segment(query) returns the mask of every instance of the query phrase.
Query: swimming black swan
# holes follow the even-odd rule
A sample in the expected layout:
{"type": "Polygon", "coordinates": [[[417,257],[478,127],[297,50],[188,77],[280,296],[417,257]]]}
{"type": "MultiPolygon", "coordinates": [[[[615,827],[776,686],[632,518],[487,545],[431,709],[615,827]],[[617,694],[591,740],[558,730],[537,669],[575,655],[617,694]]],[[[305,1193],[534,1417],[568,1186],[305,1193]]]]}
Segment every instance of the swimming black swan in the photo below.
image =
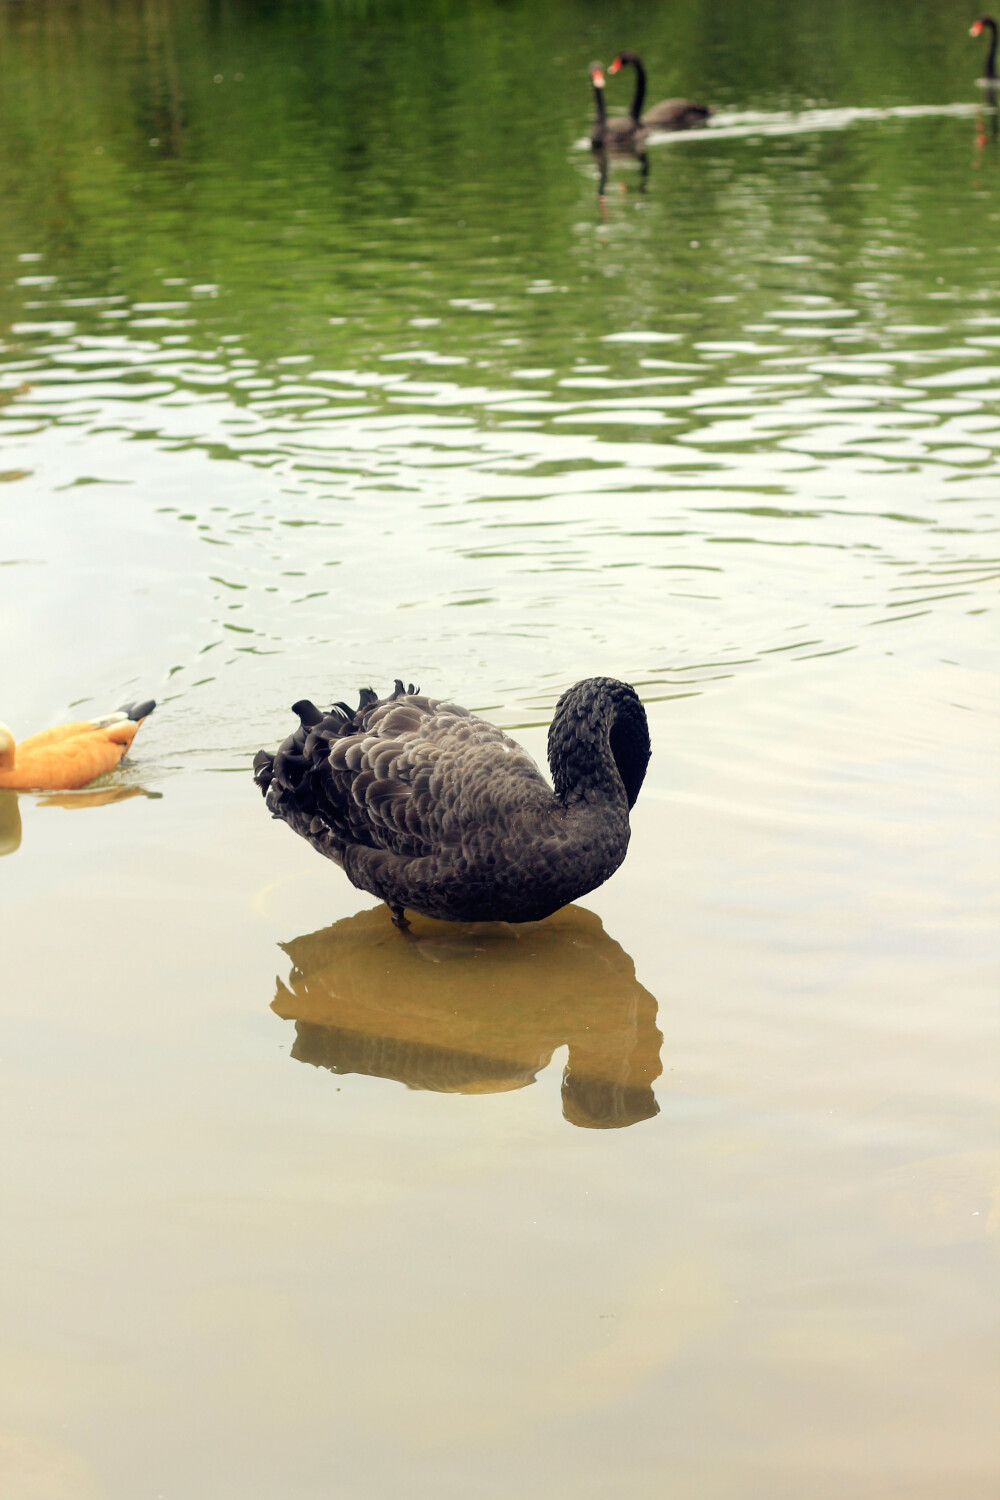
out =
{"type": "Polygon", "coordinates": [[[633,151],[641,148],[645,141],[646,132],[638,121],[630,116],[607,118],[604,91],[604,73],[601,63],[592,63],[589,70],[594,95],[595,109],[595,120],[591,133],[591,146],[596,150],[633,151]]]}
{"type": "Polygon", "coordinates": [[[273,756],[261,750],[254,759],[254,778],[270,811],[344,869],[352,884],[387,902],[396,926],[406,927],[405,908],[444,920],[525,922],[542,919],[603,883],[623,863],[630,836],[628,815],[642,784],[651,751],[646,716],[634,688],[612,678],[583,680],[560,696],[548,735],[548,756],[556,791],[551,791],[531,757],[502,731],[455,704],[427,698],[397,679],[394,692],[383,700],[364,688],[357,711],[339,702],[324,715],[307,699],[293,705],[301,724],[273,756]]]}
{"type": "Polygon", "coordinates": [[[979,37],[985,29],[992,35],[982,77],[989,82],[997,82],[996,60],[998,40],[998,29],[997,22],[992,16],[984,14],[978,17],[970,28],[970,36],[979,37]]]}
{"type": "Polygon", "coordinates": [[[614,59],[609,70],[614,75],[624,66],[631,65],[636,71],[636,86],[630,110],[630,117],[636,126],[651,129],[677,131],[698,128],[704,125],[711,113],[710,108],[698,102],[680,98],[667,100],[653,106],[644,113],[642,109],[646,88],[646,72],[638,55],[630,51],[623,51],[614,59]]]}

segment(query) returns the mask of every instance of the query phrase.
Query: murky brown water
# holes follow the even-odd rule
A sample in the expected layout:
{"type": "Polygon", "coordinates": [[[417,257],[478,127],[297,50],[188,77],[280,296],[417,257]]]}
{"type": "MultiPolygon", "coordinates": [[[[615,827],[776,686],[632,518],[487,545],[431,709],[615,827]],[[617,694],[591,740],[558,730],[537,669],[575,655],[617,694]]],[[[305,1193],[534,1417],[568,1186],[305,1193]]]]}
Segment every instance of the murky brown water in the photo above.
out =
{"type": "Polygon", "coordinates": [[[0,1239],[0,1480],[16,1500],[605,1497],[692,1500],[992,1500],[997,1488],[997,785],[995,594],[1000,466],[1000,160],[966,22],[934,6],[713,8],[441,7],[226,12],[191,3],[105,7],[7,9],[0,133],[0,556],[1,714],[19,733],[148,691],[161,700],[123,770],[86,795],[0,796],[4,1230],[0,1239]],[[625,867],[599,892],[537,927],[456,929],[418,920],[413,943],[264,809],[247,775],[251,752],[285,734],[294,698],[330,699],[403,674],[512,728],[539,758],[551,705],[567,682],[603,671],[635,681],[647,702],[655,751],[625,867]],[[586,152],[587,62],[641,35],[657,91],[707,95],[720,113],[703,135],[654,144],[645,194],[630,163],[616,163],[603,215],[586,152]]]}

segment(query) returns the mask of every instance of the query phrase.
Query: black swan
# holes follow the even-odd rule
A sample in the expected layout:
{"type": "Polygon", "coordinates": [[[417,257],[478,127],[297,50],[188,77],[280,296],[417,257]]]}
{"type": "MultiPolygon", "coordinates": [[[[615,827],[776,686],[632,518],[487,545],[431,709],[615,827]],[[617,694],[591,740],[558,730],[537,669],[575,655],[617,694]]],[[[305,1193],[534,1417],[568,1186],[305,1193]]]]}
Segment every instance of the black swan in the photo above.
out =
{"type": "Polygon", "coordinates": [[[397,680],[393,694],[379,700],[371,689],[362,690],[357,711],[339,702],[324,715],[307,699],[293,705],[301,724],[273,756],[262,749],[254,759],[254,777],[270,811],[343,868],[351,883],[385,901],[397,926],[406,927],[405,909],[448,921],[538,921],[604,883],[624,860],[630,836],[628,815],[642,784],[651,751],[645,710],[632,687],[608,677],[578,682],[560,697],[547,739],[555,792],[550,789],[529,754],[499,729],[454,704],[428,698],[397,680]]]}
{"type": "Polygon", "coordinates": [[[680,98],[667,100],[653,106],[644,113],[642,109],[646,90],[646,73],[641,60],[635,52],[623,51],[614,59],[609,70],[611,74],[616,74],[622,67],[631,65],[636,71],[636,86],[630,110],[630,117],[637,128],[677,131],[698,128],[705,125],[711,113],[710,108],[698,102],[680,98]]]}
{"type": "Polygon", "coordinates": [[[595,119],[590,138],[592,148],[596,150],[609,150],[634,151],[644,145],[646,133],[641,124],[631,116],[607,118],[604,91],[604,73],[601,63],[592,63],[589,70],[594,95],[595,109],[595,119]]]}
{"type": "Polygon", "coordinates": [[[990,32],[990,44],[982,76],[986,81],[993,83],[997,81],[996,60],[998,40],[998,27],[997,22],[992,16],[984,14],[978,17],[970,28],[970,35],[974,37],[980,36],[984,30],[990,32]]]}

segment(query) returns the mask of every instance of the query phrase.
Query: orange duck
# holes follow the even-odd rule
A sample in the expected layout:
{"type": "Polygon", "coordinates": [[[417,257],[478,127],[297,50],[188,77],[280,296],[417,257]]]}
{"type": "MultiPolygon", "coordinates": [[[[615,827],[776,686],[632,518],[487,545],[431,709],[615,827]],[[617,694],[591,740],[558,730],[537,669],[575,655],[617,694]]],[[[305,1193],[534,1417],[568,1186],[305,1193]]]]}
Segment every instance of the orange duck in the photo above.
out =
{"type": "Polygon", "coordinates": [[[56,791],[78,790],[118,765],[126,753],[141,722],[156,707],[153,699],[125,707],[114,713],[92,721],[75,721],[43,731],[15,744],[11,731],[0,723],[0,789],[56,791]]]}

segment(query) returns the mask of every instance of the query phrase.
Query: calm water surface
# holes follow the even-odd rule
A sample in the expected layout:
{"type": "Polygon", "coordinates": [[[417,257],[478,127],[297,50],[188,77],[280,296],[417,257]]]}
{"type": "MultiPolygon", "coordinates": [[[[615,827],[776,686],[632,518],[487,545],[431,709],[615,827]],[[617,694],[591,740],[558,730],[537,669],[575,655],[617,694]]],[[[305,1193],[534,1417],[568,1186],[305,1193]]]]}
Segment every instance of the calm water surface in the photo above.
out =
{"type": "MultiPolygon", "coordinates": [[[[996,1100],[996,580],[1000,572],[1000,145],[968,11],[930,2],[601,5],[46,3],[0,9],[0,600],[2,715],[19,734],[144,694],[160,700],[128,766],[87,795],[0,797],[4,1159],[0,1478],[22,1500],[587,1496],[643,1500],[992,1497],[997,1489],[996,1100]],[[284,736],[296,697],[327,701],[402,675],[512,728],[538,757],[557,694],[596,672],[636,682],[649,710],[655,750],[627,864],[608,886],[539,927],[454,929],[423,921],[408,947],[335,870],[266,816],[247,774],[251,752],[284,736]],[[634,161],[613,161],[603,204],[588,151],[588,63],[631,44],[647,58],[653,99],[684,92],[718,108],[708,131],[653,142],[645,192],[634,161]]],[[[630,79],[608,79],[611,108],[627,108],[630,79]]]]}

